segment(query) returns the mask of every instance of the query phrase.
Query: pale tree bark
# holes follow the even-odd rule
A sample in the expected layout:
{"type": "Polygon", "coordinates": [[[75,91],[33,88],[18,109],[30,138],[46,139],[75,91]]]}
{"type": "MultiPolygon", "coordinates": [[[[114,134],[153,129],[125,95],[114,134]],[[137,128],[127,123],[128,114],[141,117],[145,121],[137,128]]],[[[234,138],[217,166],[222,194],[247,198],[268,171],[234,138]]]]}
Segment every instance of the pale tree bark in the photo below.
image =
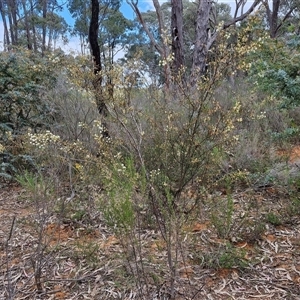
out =
{"type": "Polygon", "coordinates": [[[8,15],[9,27],[11,43],[13,45],[17,45],[18,38],[17,25],[17,11],[16,4],[15,0],[7,0],[8,15]]]}
{"type": "Polygon", "coordinates": [[[244,11],[243,13],[243,8],[240,14],[239,13],[239,9],[241,6],[242,5],[244,6],[246,2],[243,0],[239,0],[235,10],[234,16],[235,16],[231,21],[225,24],[224,24],[222,29],[225,29],[237,23],[242,21],[247,18],[262,1],[263,0],[255,0],[245,13],[244,11]],[[243,4],[238,4],[241,3],[243,4]]]}
{"type": "Polygon", "coordinates": [[[12,19],[11,14],[8,14],[9,30],[10,34],[11,44],[14,45],[16,44],[16,41],[13,29],[13,23],[12,19]]]}
{"type": "MultiPolygon", "coordinates": [[[[170,51],[168,43],[169,43],[167,36],[166,37],[167,31],[165,25],[163,13],[162,11],[158,0],[152,0],[154,5],[158,20],[159,26],[159,31],[162,38],[162,48],[161,46],[162,52],[162,56],[164,61],[168,61],[169,57],[170,57],[170,51]]],[[[171,80],[171,71],[169,63],[165,63],[164,68],[164,73],[166,82],[166,86],[167,90],[170,88],[171,80]]]]}
{"type": "Polygon", "coordinates": [[[8,2],[12,20],[12,30],[14,34],[14,44],[17,45],[18,43],[18,16],[17,18],[18,12],[18,7],[16,1],[17,0],[9,0],[8,2]]]}
{"type": "Polygon", "coordinates": [[[196,82],[199,75],[205,74],[206,66],[206,61],[207,55],[209,48],[209,37],[208,33],[209,25],[209,18],[212,6],[212,1],[208,0],[200,0],[198,4],[197,13],[195,35],[195,41],[194,46],[192,67],[191,74],[191,83],[193,86],[196,82]]]}
{"type": "MultiPolygon", "coordinates": [[[[189,82],[192,86],[206,73],[207,63],[207,54],[217,37],[219,31],[215,31],[213,34],[209,34],[210,24],[210,15],[212,7],[212,0],[198,0],[196,24],[195,25],[195,38],[193,54],[193,59],[189,82]]],[[[177,72],[184,64],[184,55],[183,51],[184,47],[183,32],[183,17],[182,0],[171,0],[172,9],[171,13],[172,33],[172,48],[175,58],[173,65],[173,69],[177,72]]],[[[154,47],[159,53],[164,61],[169,55],[169,47],[167,43],[158,44],[144,20],[138,7],[138,1],[128,0],[126,1],[132,8],[154,47]]],[[[223,30],[245,19],[263,0],[255,0],[247,11],[245,13],[244,11],[246,0],[236,0],[236,7],[233,20],[223,25],[219,30],[223,30]]],[[[158,19],[158,23],[160,32],[164,32],[164,28],[161,9],[158,0],[152,0],[155,8],[158,19]]],[[[166,84],[169,88],[171,81],[171,74],[168,62],[165,67],[166,84]]]]}
{"type": "MultiPolygon", "coordinates": [[[[209,34],[210,28],[210,14],[212,7],[212,0],[200,0],[198,4],[196,24],[195,33],[195,39],[193,55],[193,59],[190,82],[192,86],[194,85],[201,76],[205,75],[207,67],[207,55],[209,50],[218,36],[219,31],[215,31],[213,34],[209,34]]],[[[229,22],[223,25],[219,30],[224,30],[229,27],[243,20],[250,15],[261,1],[262,0],[255,0],[246,12],[244,12],[245,0],[237,0],[236,3],[236,7],[233,19],[229,22]]]]}
{"type": "MultiPolygon", "coordinates": [[[[48,35],[47,50],[49,51],[53,44],[53,50],[55,50],[56,38],[55,33],[56,33],[52,23],[52,25],[48,27],[48,35]]],[[[51,9],[50,13],[50,17],[48,15],[47,19],[49,20],[50,18],[51,20],[54,24],[55,20],[54,19],[54,13],[55,9],[54,5],[51,9]]],[[[49,11],[48,9],[48,13],[49,15],[49,11]]]]}
{"type": "Polygon", "coordinates": [[[4,48],[5,50],[9,48],[10,46],[10,38],[7,24],[6,20],[6,16],[4,11],[4,7],[3,6],[2,1],[0,1],[0,12],[3,23],[4,31],[4,48]]]}
{"type": "Polygon", "coordinates": [[[233,15],[233,19],[236,19],[238,16],[243,14],[244,13],[244,9],[245,5],[247,2],[246,0],[235,0],[235,10],[233,15]]]}

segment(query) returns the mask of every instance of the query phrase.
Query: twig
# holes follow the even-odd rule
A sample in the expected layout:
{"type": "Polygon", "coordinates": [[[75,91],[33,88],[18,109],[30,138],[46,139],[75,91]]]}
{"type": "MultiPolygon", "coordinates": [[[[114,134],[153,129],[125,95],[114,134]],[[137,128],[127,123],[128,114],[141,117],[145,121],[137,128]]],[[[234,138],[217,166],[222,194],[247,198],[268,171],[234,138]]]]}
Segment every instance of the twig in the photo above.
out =
{"type": "Polygon", "coordinates": [[[12,286],[10,269],[9,262],[9,241],[11,240],[13,233],[14,226],[16,218],[16,216],[13,216],[13,218],[10,230],[8,237],[6,241],[6,264],[7,282],[8,300],[10,300],[14,299],[14,290],[12,286]]]}

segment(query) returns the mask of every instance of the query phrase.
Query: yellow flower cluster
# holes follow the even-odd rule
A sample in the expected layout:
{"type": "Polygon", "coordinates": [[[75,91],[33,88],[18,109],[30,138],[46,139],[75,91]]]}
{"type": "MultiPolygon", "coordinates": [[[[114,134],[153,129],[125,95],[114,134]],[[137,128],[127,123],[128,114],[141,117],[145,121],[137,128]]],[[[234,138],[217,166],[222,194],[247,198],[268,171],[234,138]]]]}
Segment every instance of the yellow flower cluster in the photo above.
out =
{"type": "Polygon", "coordinates": [[[59,149],[65,153],[69,154],[77,152],[77,153],[86,151],[85,150],[85,149],[81,142],[79,141],[76,141],[68,143],[63,143],[60,147],[59,149]]]}
{"type": "Polygon", "coordinates": [[[83,165],[79,164],[80,163],[75,163],[75,165],[74,166],[77,171],[81,172],[83,169],[84,168],[83,165]]]}
{"type": "Polygon", "coordinates": [[[164,66],[168,65],[168,64],[173,62],[174,58],[174,54],[172,52],[169,56],[161,60],[160,59],[159,65],[163,67],[164,66]]]}
{"type": "Polygon", "coordinates": [[[241,107],[241,103],[242,102],[238,101],[234,104],[236,105],[233,107],[233,112],[238,113],[240,112],[241,107]]]}
{"type": "Polygon", "coordinates": [[[0,153],[3,153],[5,151],[5,147],[1,144],[0,145],[0,153]]]}

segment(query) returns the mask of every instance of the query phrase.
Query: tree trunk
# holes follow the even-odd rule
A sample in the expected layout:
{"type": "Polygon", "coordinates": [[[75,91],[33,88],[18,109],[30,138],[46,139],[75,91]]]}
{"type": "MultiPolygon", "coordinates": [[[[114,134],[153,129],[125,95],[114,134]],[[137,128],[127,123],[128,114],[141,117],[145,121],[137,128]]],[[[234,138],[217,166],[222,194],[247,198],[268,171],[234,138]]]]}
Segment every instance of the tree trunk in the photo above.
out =
{"type": "Polygon", "coordinates": [[[269,33],[271,38],[275,38],[276,37],[277,29],[277,25],[279,8],[280,0],[273,0],[272,3],[272,10],[270,9],[269,2],[267,1],[264,2],[264,5],[266,9],[267,20],[269,25],[269,33]]]}
{"type": "Polygon", "coordinates": [[[7,2],[9,14],[10,29],[11,35],[11,40],[13,45],[17,45],[18,41],[18,27],[17,12],[17,8],[16,1],[14,0],[9,0],[7,2]]]}
{"type": "Polygon", "coordinates": [[[182,0],[171,0],[171,4],[172,8],[171,15],[172,38],[172,53],[174,54],[173,71],[173,75],[177,75],[180,70],[184,65],[184,53],[183,49],[184,45],[183,32],[183,9],[182,0]]]}
{"type": "Polygon", "coordinates": [[[284,23],[291,15],[293,12],[297,7],[297,3],[294,3],[287,12],[283,15],[279,16],[279,12],[280,8],[281,0],[273,0],[272,3],[272,11],[270,8],[269,2],[264,0],[263,5],[265,6],[266,10],[267,20],[269,27],[269,34],[271,38],[275,38],[278,36],[278,32],[281,27],[284,23]]]}
{"type": "MultiPolygon", "coordinates": [[[[203,76],[206,72],[207,68],[207,55],[209,50],[217,37],[219,31],[217,31],[212,35],[209,33],[210,29],[210,25],[209,20],[210,14],[212,7],[212,0],[199,0],[197,12],[195,41],[193,55],[193,61],[192,65],[190,82],[193,87],[195,85],[199,77],[203,76]]],[[[249,14],[253,12],[255,8],[262,0],[255,0],[246,12],[242,12],[238,17],[238,11],[241,6],[242,8],[244,4],[244,0],[240,0],[236,2],[236,10],[234,14],[234,18],[230,21],[222,26],[222,30],[223,30],[247,18],[249,14]]]]}
{"type": "Polygon", "coordinates": [[[47,0],[43,0],[42,15],[43,19],[42,30],[42,53],[43,55],[46,49],[46,29],[47,23],[46,25],[47,13],[47,0]]]}
{"type": "Polygon", "coordinates": [[[93,81],[93,86],[94,86],[96,102],[97,108],[99,113],[106,117],[107,114],[107,108],[105,104],[102,89],[102,75],[101,73],[102,69],[100,52],[100,48],[98,42],[99,20],[99,14],[100,8],[98,0],[91,0],[91,17],[89,31],[89,40],[94,67],[94,73],[95,77],[93,81]]]}
{"type": "Polygon", "coordinates": [[[277,29],[278,23],[278,16],[279,10],[280,0],[273,0],[273,12],[270,25],[270,30],[271,28],[270,34],[271,38],[275,38],[275,37],[277,33],[278,27],[277,29]]]}
{"type": "MultiPolygon", "coordinates": [[[[194,87],[199,78],[206,73],[207,65],[207,55],[209,50],[216,39],[218,34],[218,30],[212,35],[209,34],[210,26],[210,15],[213,1],[209,0],[198,0],[194,48],[193,55],[193,59],[189,83],[194,87]]],[[[184,43],[183,36],[183,21],[182,0],[171,0],[172,8],[171,24],[172,26],[172,48],[175,58],[173,65],[173,70],[177,72],[184,64],[184,58],[183,47],[184,43]]],[[[151,42],[151,43],[159,53],[164,62],[169,56],[169,47],[164,38],[163,34],[165,31],[163,18],[160,6],[158,0],[152,0],[158,19],[158,26],[162,39],[162,44],[160,45],[147,26],[138,7],[138,1],[132,0],[126,0],[136,14],[137,18],[143,27],[151,42]]],[[[221,27],[221,31],[245,19],[249,14],[253,12],[255,8],[263,0],[255,0],[246,12],[244,12],[245,0],[236,0],[236,7],[233,19],[221,27]],[[238,17],[239,10],[241,8],[241,13],[238,17]]],[[[171,70],[168,62],[164,66],[164,74],[166,77],[165,85],[168,91],[171,80],[171,70]]]]}
{"type": "MultiPolygon", "coordinates": [[[[165,30],[164,21],[164,20],[160,6],[159,1],[157,0],[153,0],[153,4],[158,18],[159,29],[158,27],[160,33],[162,37],[162,45],[159,45],[157,41],[155,39],[153,35],[147,26],[138,7],[137,6],[137,2],[132,0],[127,0],[127,3],[131,6],[137,17],[137,18],[145,31],[155,49],[158,51],[162,59],[162,60],[166,61],[168,58],[170,53],[168,44],[166,42],[163,35],[165,30]]],[[[169,63],[165,63],[164,66],[165,86],[167,91],[168,91],[171,83],[171,72],[169,63]]]]}
{"type": "Polygon", "coordinates": [[[9,28],[10,36],[11,44],[14,45],[16,44],[16,41],[13,28],[14,26],[12,18],[11,8],[8,2],[7,4],[8,12],[8,16],[9,28]]]}
{"type": "Polygon", "coordinates": [[[33,48],[36,53],[37,51],[37,37],[35,28],[34,17],[34,6],[32,0],[28,1],[30,2],[30,24],[32,32],[33,48]]]}
{"type": "Polygon", "coordinates": [[[26,0],[22,0],[22,4],[24,13],[24,18],[26,33],[27,42],[27,46],[29,50],[32,50],[32,43],[31,39],[30,26],[28,18],[28,12],[26,8],[26,0]]]}
{"type": "Polygon", "coordinates": [[[98,42],[99,19],[99,4],[98,0],[91,0],[92,7],[92,11],[90,24],[89,31],[89,42],[91,47],[91,51],[94,64],[94,74],[97,75],[101,70],[101,65],[100,48],[98,42]]]}
{"type": "Polygon", "coordinates": [[[198,4],[197,13],[195,35],[195,41],[193,55],[193,60],[191,74],[191,84],[194,85],[197,81],[198,77],[204,75],[206,71],[206,63],[207,55],[209,48],[208,41],[209,43],[209,37],[208,33],[209,27],[209,19],[210,13],[212,6],[212,1],[208,0],[200,0],[198,4]]]}
{"type": "Polygon", "coordinates": [[[4,31],[4,49],[6,49],[6,45],[9,50],[10,44],[10,38],[8,29],[6,19],[6,17],[2,3],[2,1],[0,1],[0,12],[3,23],[4,31]]]}

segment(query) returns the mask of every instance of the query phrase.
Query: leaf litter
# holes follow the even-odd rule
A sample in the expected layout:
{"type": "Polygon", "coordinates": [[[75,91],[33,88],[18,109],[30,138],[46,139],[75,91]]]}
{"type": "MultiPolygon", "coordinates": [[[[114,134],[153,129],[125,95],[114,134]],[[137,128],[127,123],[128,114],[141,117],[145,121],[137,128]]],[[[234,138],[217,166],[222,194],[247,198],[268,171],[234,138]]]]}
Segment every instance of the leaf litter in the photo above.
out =
{"type": "MultiPolygon", "coordinates": [[[[101,221],[88,230],[84,227],[73,227],[69,224],[60,224],[54,217],[49,218],[49,224],[45,224],[45,235],[43,241],[46,245],[42,252],[38,251],[39,243],[36,229],[32,224],[35,217],[30,204],[20,198],[23,191],[18,187],[11,187],[0,190],[0,299],[18,299],[22,300],[55,299],[142,299],[153,300],[169,299],[168,270],[166,266],[167,254],[158,234],[151,229],[145,231],[140,237],[144,251],[141,255],[145,269],[138,284],[134,280],[132,269],[137,277],[139,270],[131,257],[125,259],[122,244],[101,221]],[[83,248],[89,243],[96,248],[90,249],[83,248]],[[38,287],[36,275],[40,276],[40,290],[38,287]],[[38,267],[41,274],[37,274],[38,267]],[[146,290],[148,297],[144,297],[146,290]]],[[[178,273],[175,286],[177,300],[190,299],[300,299],[300,263],[298,257],[300,253],[300,222],[294,221],[292,226],[267,226],[259,239],[253,244],[247,241],[236,241],[236,247],[245,251],[244,259],[249,262],[245,268],[215,268],[206,266],[199,260],[195,260],[193,250],[196,245],[201,253],[212,252],[227,242],[218,238],[207,220],[199,220],[188,229],[184,241],[187,261],[179,261],[178,273]]],[[[260,200],[274,209],[280,209],[281,204],[264,195],[264,199],[260,200]]],[[[234,200],[242,207],[245,201],[245,193],[237,193],[234,200]]],[[[257,196],[262,197],[260,192],[257,196]]]]}

